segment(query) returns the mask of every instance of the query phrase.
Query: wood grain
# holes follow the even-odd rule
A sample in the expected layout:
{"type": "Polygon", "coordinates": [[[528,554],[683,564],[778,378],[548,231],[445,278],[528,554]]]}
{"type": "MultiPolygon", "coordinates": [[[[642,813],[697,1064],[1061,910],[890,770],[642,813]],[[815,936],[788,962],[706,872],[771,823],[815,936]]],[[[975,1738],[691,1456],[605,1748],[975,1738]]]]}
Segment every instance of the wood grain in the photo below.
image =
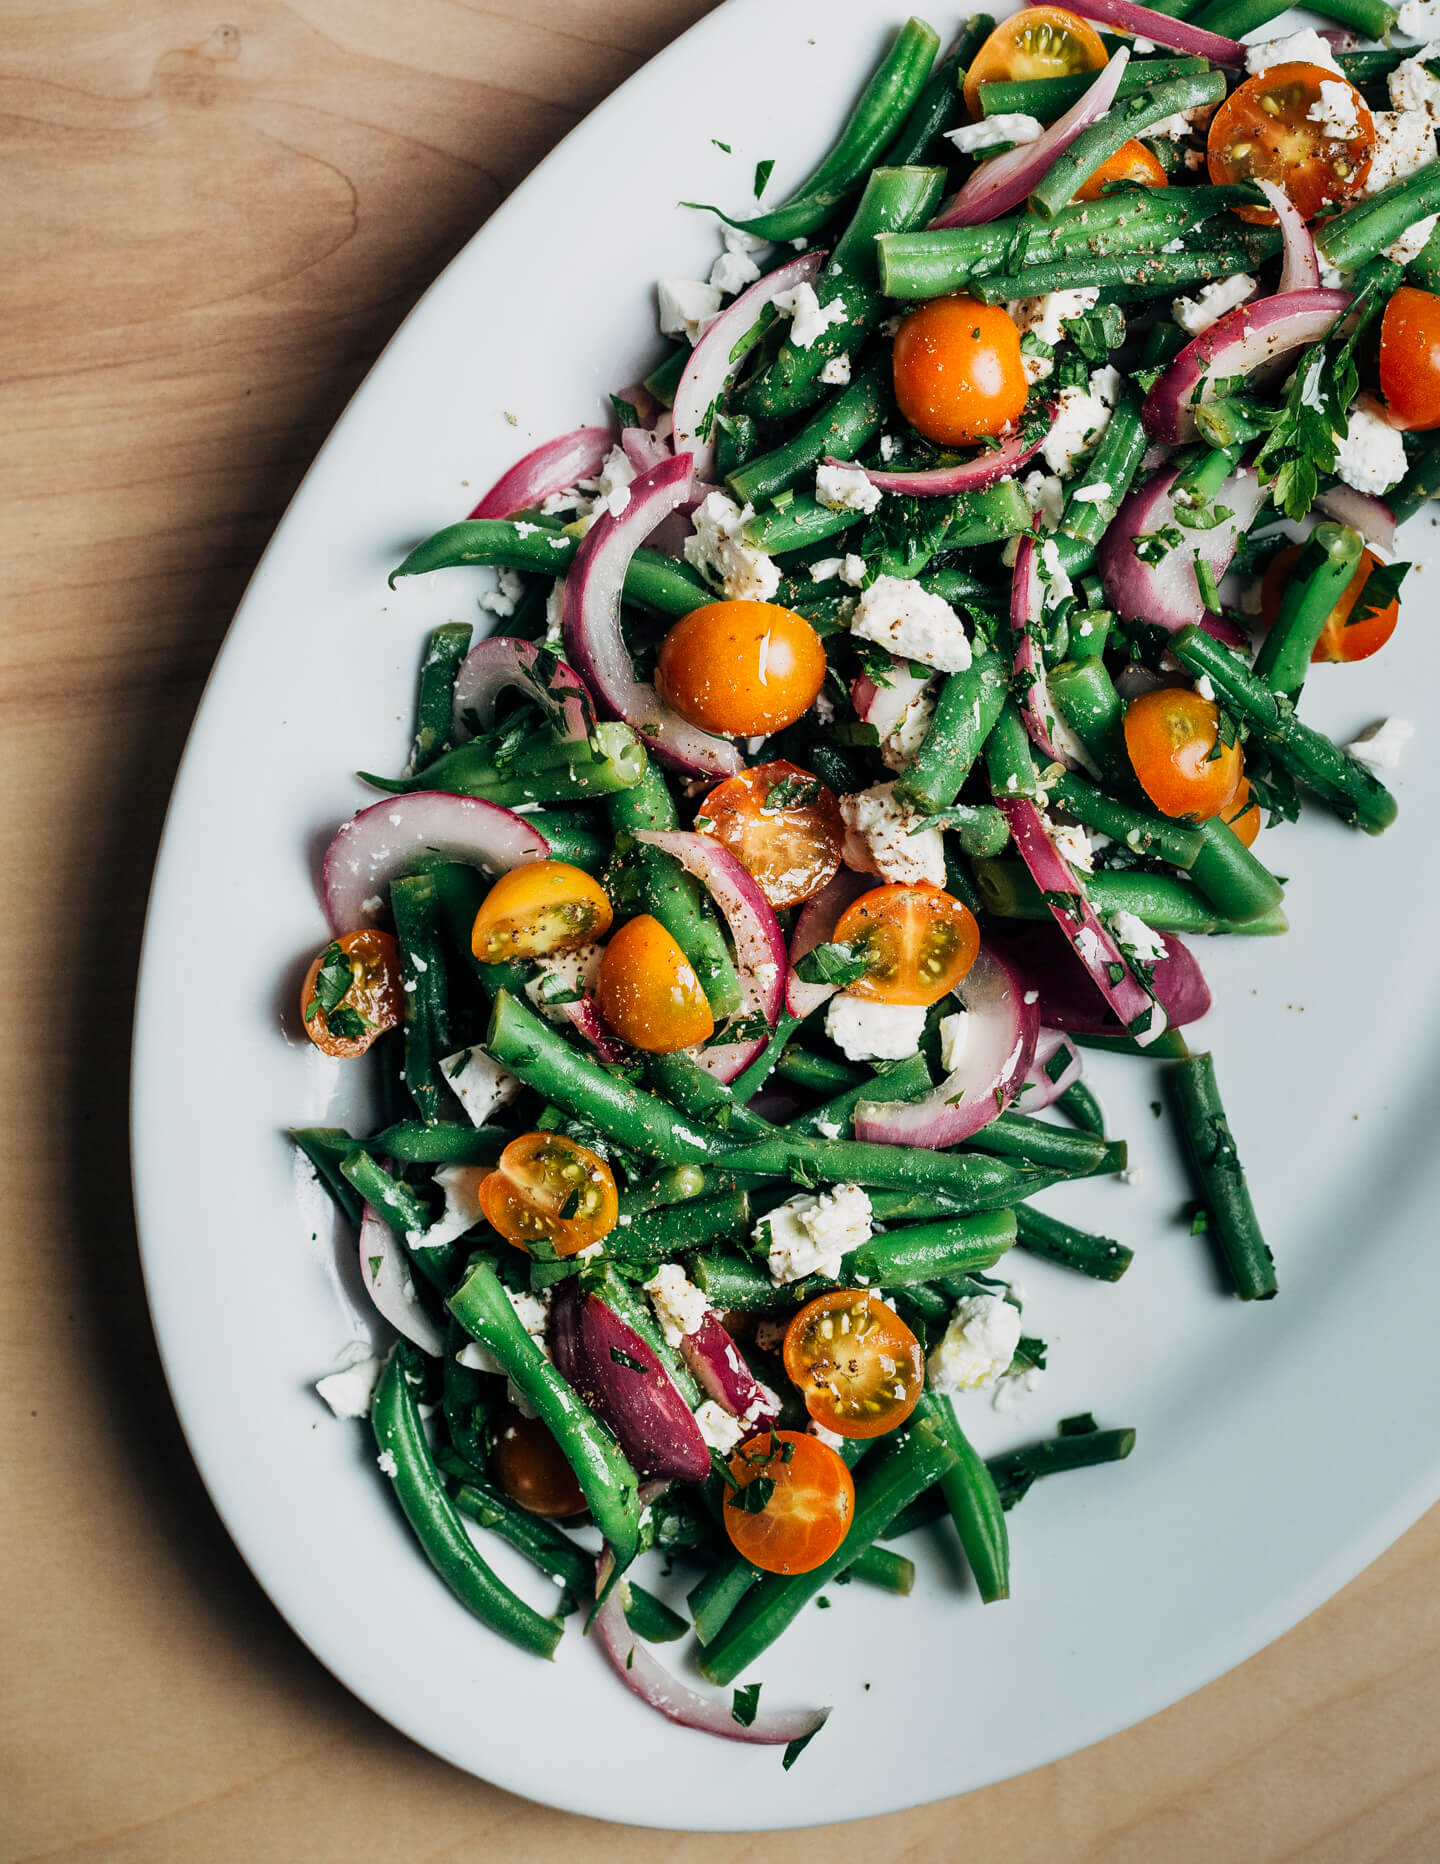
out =
{"type": "MultiPolygon", "coordinates": [[[[765,1838],[641,1836],[540,1810],[450,1769],[376,1721],[321,1670],[275,1615],[229,1545],[190,1466],[149,1338],[128,1207],[125,1083],[132,988],[148,876],[174,765],[210,662],[256,557],[312,453],[414,296],[541,155],[637,64],[707,9],[703,0],[309,0],[214,9],[186,0],[0,0],[0,152],[6,186],[0,396],[0,747],[7,790],[0,834],[10,886],[4,976],[6,1250],[0,1302],[5,1428],[0,1434],[0,1854],[8,1859],[205,1860],[569,1859],[735,1864],[768,1854],[765,1838]]],[[[1440,1515],[1432,1515],[1336,1600],[1237,1672],[1150,1722],[1072,1759],[964,1800],[826,1834],[834,1864],[875,1856],[1146,1863],[1432,1864],[1440,1854],[1440,1515]]],[[[243,936],[243,928],[207,925],[197,905],[197,937],[243,936]]]]}

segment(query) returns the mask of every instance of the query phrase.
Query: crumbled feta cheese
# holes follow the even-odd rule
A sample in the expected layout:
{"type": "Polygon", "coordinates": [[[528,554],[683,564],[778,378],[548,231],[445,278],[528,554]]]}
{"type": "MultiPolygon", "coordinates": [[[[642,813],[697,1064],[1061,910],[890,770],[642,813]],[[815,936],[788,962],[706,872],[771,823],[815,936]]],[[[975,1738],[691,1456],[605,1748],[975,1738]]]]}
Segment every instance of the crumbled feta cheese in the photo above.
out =
{"type": "Polygon", "coordinates": [[[1375,769],[1391,770],[1397,767],[1405,748],[1413,738],[1415,727],[1410,721],[1400,718],[1388,718],[1369,727],[1343,748],[1348,754],[1375,769]]]}
{"type": "Polygon", "coordinates": [[[895,722],[886,730],[882,730],[880,748],[882,760],[889,769],[898,772],[907,768],[925,741],[936,706],[936,696],[931,682],[911,697],[895,722]]]}
{"type": "Polygon", "coordinates": [[[723,1456],[728,1456],[746,1436],[747,1426],[727,1411],[714,1399],[706,1399],[694,1413],[695,1421],[708,1447],[723,1456]]]}
{"type": "Polygon", "coordinates": [[[535,973],[524,983],[525,995],[535,1009],[548,1020],[559,1023],[567,1021],[566,1006],[582,994],[593,982],[602,957],[602,948],[597,944],[589,944],[572,951],[544,954],[535,961],[535,973]]]}
{"type": "Polygon", "coordinates": [[[1130,1187],[1138,1187],[1144,1183],[1144,1172],[1142,1167],[1128,1167],[1119,1173],[1120,1181],[1130,1187]]]}
{"type": "Polygon", "coordinates": [[[392,1451],[386,1447],[377,1457],[377,1465],[381,1472],[388,1478],[394,1479],[399,1471],[396,1459],[392,1451]]]}
{"type": "Polygon", "coordinates": [[[1172,301],[1171,311],[1174,321],[1191,336],[1198,335],[1209,328],[1223,316],[1249,299],[1258,289],[1258,281],[1244,273],[1211,282],[1202,288],[1195,298],[1179,297],[1172,301]]]}
{"type": "Polygon", "coordinates": [[[1056,399],[1056,418],[1042,445],[1041,453],[1047,465],[1063,479],[1070,476],[1083,456],[1093,448],[1108,426],[1118,386],[1118,374],[1112,367],[1092,373],[1089,390],[1070,385],[1061,389],[1056,399]],[[1113,386],[1101,378],[1114,378],[1113,386]]]}
{"type": "Polygon", "coordinates": [[[831,1431],[812,1419],[808,1426],[809,1432],[819,1441],[838,1453],[846,1446],[847,1439],[837,1433],[831,1431]]]}
{"type": "Polygon", "coordinates": [[[704,1294],[689,1278],[679,1264],[665,1263],[644,1286],[650,1297],[667,1342],[677,1348],[684,1337],[697,1331],[710,1311],[704,1294]]]}
{"type": "Polygon", "coordinates": [[[1371,165],[1361,196],[1369,197],[1436,160],[1435,117],[1427,110],[1375,111],[1371,113],[1376,136],[1371,165]]]}
{"type": "Polygon", "coordinates": [[[1246,68],[1248,76],[1256,76],[1277,65],[1300,62],[1317,65],[1339,73],[1340,69],[1331,44],[1316,31],[1307,28],[1283,38],[1246,46],[1246,68]]]}
{"type": "Polygon", "coordinates": [[[866,566],[863,557],[854,553],[849,553],[845,556],[841,572],[841,579],[853,587],[858,587],[863,583],[866,573],[866,566]]]}
{"type": "Polygon", "coordinates": [[[657,290],[660,329],[664,334],[688,339],[695,345],[720,309],[723,292],[715,284],[692,280],[670,279],[658,281],[657,290]]]}
{"type": "Polygon", "coordinates": [[[452,1164],[436,1169],[433,1182],[444,1193],[444,1209],[427,1230],[408,1234],[406,1239],[412,1248],[436,1248],[455,1241],[481,1221],[483,1215],[478,1196],[479,1183],[485,1174],[483,1170],[462,1164],[452,1164]]]}
{"type": "Polygon", "coordinates": [[[1319,98],[1307,113],[1307,120],[1320,125],[1323,136],[1340,141],[1347,141],[1359,135],[1362,126],[1357,107],[1362,101],[1354,87],[1343,79],[1327,79],[1321,81],[1319,98]]]}
{"type": "Polygon", "coordinates": [[[1051,538],[1046,538],[1040,545],[1038,563],[1040,579],[1044,585],[1043,606],[1047,608],[1056,607],[1073,594],[1073,584],[1061,558],[1058,544],[1051,538]]]}
{"type": "Polygon", "coordinates": [[[848,354],[842,354],[831,358],[825,364],[820,373],[820,381],[826,385],[837,386],[844,386],[850,383],[852,375],[852,364],[848,354]]]}
{"type": "MultiPolygon", "coordinates": [[[[1028,335],[1052,349],[1063,340],[1065,322],[1085,314],[1099,302],[1099,287],[1065,290],[1009,302],[1006,309],[1023,337],[1028,335]]],[[[1047,355],[1033,355],[1022,351],[1022,364],[1027,381],[1031,384],[1047,379],[1053,371],[1053,360],[1047,355]]]]}
{"type": "Polygon", "coordinates": [[[942,597],[927,592],[916,580],[887,575],[878,576],[862,594],[851,623],[851,633],[879,643],[901,658],[914,660],[943,672],[961,671],[972,663],[971,645],[958,614],[942,597]]]}
{"type": "Polygon", "coordinates": [[[1002,145],[1019,145],[1034,142],[1044,133],[1044,125],[1031,115],[1018,113],[999,113],[945,133],[945,137],[961,154],[972,154],[1002,145]]]}
{"type": "Polygon", "coordinates": [[[1347,418],[1348,433],[1336,441],[1336,473],[1343,482],[1362,492],[1380,496],[1403,478],[1407,469],[1407,461],[1401,436],[1382,416],[1368,408],[1357,404],[1350,409],[1347,418]]]}
{"type": "Polygon", "coordinates": [[[522,1089],[522,1083],[476,1046],[442,1057],[439,1065],[444,1076],[475,1127],[483,1126],[491,1115],[516,1098],[522,1089]]]}
{"type": "Polygon", "coordinates": [[[896,803],[894,782],[881,784],[840,799],[841,816],[854,835],[862,840],[873,870],[891,883],[944,885],[946,875],[942,832],[937,828],[922,826],[925,820],[914,809],[896,803]]]}
{"type": "Polygon", "coordinates": [[[848,321],[849,314],[842,297],[836,296],[822,306],[812,284],[805,282],[777,294],[772,300],[777,310],[791,315],[790,341],[796,348],[808,350],[827,328],[848,321]]]}
{"type": "Polygon", "coordinates": [[[931,1388],[945,1393],[990,1386],[1008,1370],[1019,1342],[1021,1327],[1019,1310],[1000,1296],[979,1295],[963,1298],[955,1308],[945,1334],[929,1355],[927,1370],[931,1388]]]}
{"type": "Polygon", "coordinates": [[[684,544],[685,560],[712,581],[720,583],[726,598],[769,601],[778,590],[781,572],[771,556],[747,543],[743,535],[744,526],[755,516],[751,505],[740,508],[723,492],[715,491],[708,494],[694,515],[695,532],[684,544]]]}
{"type": "Polygon", "coordinates": [[[972,1028],[970,1014],[962,1010],[948,1015],[941,1019],[938,1027],[941,1063],[947,1075],[953,1072],[959,1067],[967,1047],[972,1028]]]}
{"type": "Polygon", "coordinates": [[[1400,8],[1396,23],[1400,32],[1409,38],[1428,39],[1440,29],[1440,0],[1405,0],[1400,8]]]}
{"type": "Polygon", "coordinates": [[[1200,106],[1193,109],[1172,114],[1148,126],[1143,133],[1148,139],[1183,140],[1191,134],[1207,111],[1207,107],[1200,106]]]}
{"type": "Polygon", "coordinates": [[[553,649],[559,649],[563,643],[563,622],[566,578],[560,577],[554,581],[547,596],[545,614],[545,645],[553,649]]]}
{"type": "MultiPolygon", "coordinates": [[[[551,1357],[547,1332],[550,1292],[538,1296],[526,1290],[508,1295],[524,1330],[547,1359],[551,1357]]],[[[491,1351],[478,1341],[470,1341],[455,1354],[457,1363],[471,1370],[492,1375],[501,1375],[505,1369],[491,1351]]],[[[525,1396],[513,1382],[508,1382],[507,1399],[524,1417],[532,1418],[538,1415],[525,1396]]]]}
{"type": "Polygon", "coordinates": [[[841,1184],[817,1195],[799,1194],[775,1209],[755,1226],[754,1239],[767,1248],[769,1270],[776,1285],[796,1281],[814,1273],[834,1278],[840,1274],[843,1256],[864,1244],[872,1233],[871,1206],[867,1193],[856,1184],[841,1184]]]}
{"type": "Polygon", "coordinates": [[[1021,483],[1021,490],[1044,529],[1052,531],[1058,528],[1064,510],[1065,489],[1059,477],[1036,470],[1031,472],[1021,483]]]}
{"type": "Polygon", "coordinates": [[[1146,965],[1152,965],[1166,959],[1168,949],[1164,939],[1136,915],[1121,909],[1109,916],[1109,930],[1127,957],[1146,965]]]}
{"type": "Polygon", "coordinates": [[[502,618],[512,616],[524,592],[523,578],[512,569],[500,569],[496,587],[481,594],[478,601],[480,607],[502,618]]]}
{"type": "Polygon", "coordinates": [[[857,511],[867,514],[873,512],[879,505],[883,496],[882,489],[872,483],[863,468],[854,465],[825,463],[819,466],[816,473],[815,489],[817,501],[828,509],[836,511],[857,511]]]}
{"type": "Polygon", "coordinates": [[[371,1397],[383,1363],[360,1342],[352,1342],[343,1355],[340,1369],[318,1380],[314,1388],[337,1419],[358,1419],[368,1416],[371,1397]]]}
{"type": "Polygon", "coordinates": [[[1040,1367],[1028,1366],[1020,1370],[1009,1370],[996,1381],[992,1398],[992,1406],[997,1412],[1009,1413],[1018,1409],[1023,1398],[1037,1390],[1046,1375],[1040,1367]]]}
{"type": "Polygon", "coordinates": [[[1088,873],[1093,872],[1093,853],[1089,839],[1083,827],[1071,824],[1052,825],[1051,840],[1056,850],[1071,868],[1088,873]]]}
{"type": "Polygon", "coordinates": [[[887,463],[891,462],[897,449],[897,442],[894,436],[885,433],[879,440],[879,450],[882,462],[887,463]]]}
{"type": "Polygon", "coordinates": [[[1112,486],[1107,482],[1099,481],[1074,489],[1071,495],[1076,503],[1089,503],[1100,504],[1112,498],[1112,486]]]}
{"type": "Polygon", "coordinates": [[[1421,254],[1425,248],[1440,221],[1440,215],[1430,215],[1412,225],[1399,238],[1383,249],[1384,256],[1399,265],[1407,265],[1421,254]]]}
{"type": "Polygon", "coordinates": [[[843,567],[844,559],[838,556],[814,560],[808,567],[812,582],[823,583],[831,580],[839,575],[843,567]]]}
{"type": "Polygon", "coordinates": [[[842,992],[831,999],[826,1011],[825,1024],[826,1033],[850,1060],[899,1060],[916,1053],[924,1031],[925,1017],[923,1006],[891,1005],[864,999],[842,992]]]}
{"type": "Polygon", "coordinates": [[[734,295],[758,280],[761,275],[760,268],[748,253],[726,249],[716,260],[709,275],[709,284],[725,295],[734,295]]]}
{"type": "Polygon", "coordinates": [[[1390,104],[1397,110],[1425,111],[1440,104],[1440,81],[1427,69],[1427,65],[1440,61],[1440,40],[1421,47],[1392,70],[1387,79],[1390,104]]]}

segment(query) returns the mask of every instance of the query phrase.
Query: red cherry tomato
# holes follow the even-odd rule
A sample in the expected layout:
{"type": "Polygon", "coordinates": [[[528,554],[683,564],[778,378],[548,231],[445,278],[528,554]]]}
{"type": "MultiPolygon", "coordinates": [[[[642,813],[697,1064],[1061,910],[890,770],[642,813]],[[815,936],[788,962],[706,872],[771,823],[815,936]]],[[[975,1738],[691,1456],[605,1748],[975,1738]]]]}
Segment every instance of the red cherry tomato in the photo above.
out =
{"type": "Polygon", "coordinates": [[[661,697],[687,721],[711,732],[742,737],[768,735],[798,721],[816,701],[828,667],[818,635],[805,619],[778,605],[745,600],[709,603],[688,613],[672,626],[660,647],[655,682],[661,697]]]}
{"type": "Polygon", "coordinates": [[[929,1005],[940,1000],[968,973],[979,950],[979,929],[971,910],[951,895],[932,885],[887,884],[861,896],[840,916],[832,940],[861,948],[868,962],[866,974],[847,988],[855,996],[892,1004],[929,1005]]]}
{"type": "Polygon", "coordinates": [[[1253,797],[1248,779],[1242,776],[1234,799],[1221,810],[1220,817],[1232,830],[1245,847],[1251,847],[1259,834],[1262,824],[1260,807],[1253,797]]]}
{"type": "Polygon", "coordinates": [[[896,399],[905,418],[925,437],[944,446],[957,446],[1000,434],[1021,416],[1028,392],[1017,327],[1003,307],[982,305],[972,298],[956,296],[931,299],[904,319],[895,335],[892,366],[896,399]]]}
{"type": "Polygon", "coordinates": [[[395,939],[383,930],[363,929],[340,936],[315,957],[306,973],[300,997],[302,1019],[308,1037],[321,1052],[336,1058],[352,1059],[364,1054],[379,1034],[400,1024],[404,1002],[400,956],[395,939]]]}
{"type": "Polygon", "coordinates": [[[1140,141],[1132,139],[1126,142],[1083,183],[1074,196],[1075,202],[1089,202],[1101,199],[1107,184],[1131,182],[1150,187],[1164,188],[1169,185],[1168,177],[1158,158],[1140,141]]]}
{"type": "Polygon", "coordinates": [[[1214,702],[1185,687],[1161,687],[1139,696],[1128,705],[1123,723],[1126,746],[1135,774],[1152,802],[1167,816],[1206,819],[1219,813],[1234,798],[1244,769],[1239,743],[1218,747],[1218,710],[1214,702]]]}
{"type": "Polygon", "coordinates": [[[597,975],[595,993],[602,1017],[629,1045],[651,1053],[667,1053],[705,1041],[714,1031],[713,1014],[695,972],[669,931],[651,915],[641,915],[620,927],[607,944],[597,975]]]}
{"type": "Polygon", "coordinates": [[[557,1254],[566,1258],[603,1239],[615,1226],[618,1215],[617,1188],[609,1167],[595,1152],[560,1134],[533,1132],[507,1144],[494,1169],[480,1181],[478,1198],[487,1221],[509,1242],[528,1251],[529,1244],[543,1237],[552,1243],[557,1254]]]}
{"type": "MultiPolygon", "coordinates": [[[[1271,68],[1241,84],[1215,113],[1206,139],[1210,180],[1223,185],[1262,177],[1283,187],[1304,219],[1309,221],[1326,205],[1351,198],[1362,189],[1369,173],[1376,140],[1373,119],[1359,92],[1331,70],[1307,63],[1291,63],[1271,68]],[[1334,125],[1322,87],[1342,87],[1345,109],[1343,130],[1334,125]]],[[[1252,224],[1276,225],[1277,217],[1270,207],[1242,205],[1233,211],[1252,224]]]]}
{"type": "Polygon", "coordinates": [[[762,1433],[741,1446],[727,1465],[734,1488],[727,1493],[722,1515],[730,1541],[747,1560],[768,1572],[794,1574],[812,1571],[835,1553],[848,1532],[854,1515],[854,1486],[848,1467],[836,1452],[808,1434],[786,1430],[762,1433]]]}
{"type": "Polygon", "coordinates": [[[715,787],[704,800],[696,819],[696,829],[725,845],[754,877],[768,903],[777,910],[797,905],[819,891],[838,871],[846,830],[834,795],[812,775],[781,759],[747,770],[715,787]]]}
{"type": "Polygon", "coordinates": [[[587,1505],[571,1467],[547,1426],[538,1419],[523,1418],[517,1410],[506,1413],[495,1434],[491,1461],[498,1486],[516,1505],[537,1516],[565,1519],[584,1513],[587,1505]]]}
{"type": "Polygon", "coordinates": [[[1380,388],[1394,426],[1424,432],[1440,426],[1440,296],[1411,286],[1402,286],[1392,294],[1382,318],[1379,357],[1380,388]]]}
{"type": "Polygon", "coordinates": [[[786,1372],[801,1393],[811,1417],[826,1428],[844,1437],[874,1438],[900,1426],[914,1410],[924,1386],[924,1357],[916,1336],[882,1299],[859,1291],[838,1290],[809,1301],[792,1319],[784,1336],[783,1357],[786,1372]]]}
{"type": "MultiPolygon", "coordinates": [[[[1352,578],[1329,616],[1310,658],[1314,662],[1350,662],[1368,658],[1386,644],[1397,626],[1399,610],[1398,599],[1393,599],[1371,611],[1362,599],[1370,574],[1380,566],[1377,558],[1367,549],[1363,551],[1352,578]]],[[[1285,588],[1302,551],[1300,545],[1279,552],[1267,567],[1262,586],[1262,614],[1267,624],[1272,626],[1278,615],[1285,588]]]]}

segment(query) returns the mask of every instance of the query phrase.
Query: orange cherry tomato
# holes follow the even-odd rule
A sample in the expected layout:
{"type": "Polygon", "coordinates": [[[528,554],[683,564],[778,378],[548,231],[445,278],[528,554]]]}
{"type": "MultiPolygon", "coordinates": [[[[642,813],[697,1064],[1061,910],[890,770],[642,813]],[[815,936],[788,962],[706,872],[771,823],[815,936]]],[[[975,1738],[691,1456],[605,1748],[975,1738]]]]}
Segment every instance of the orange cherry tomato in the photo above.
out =
{"type": "Polygon", "coordinates": [[[1218,747],[1218,706],[1188,687],[1161,687],[1141,695],[1129,704],[1123,721],[1127,751],[1140,784],[1156,807],[1169,816],[1207,819],[1221,812],[1234,798],[1244,770],[1239,743],[1218,747]]]}
{"type": "Polygon", "coordinates": [[[1030,6],[1000,22],[985,40],[969,66],[963,88],[964,100],[972,121],[983,117],[979,91],[980,83],[1004,80],[1021,81],[1074,74],[1103,67],[1109,60],[1105,47],[1092,25],[1065,9],[1049,5],[1030,6]]]}
{"type": "Polygon", "coordinates": [[[594,992],[604,1021],[627,1043],[648,1053],[669,1053],[704,1041],[714,1032],[714,1016],[695,972],[669,931],[651,915],[640,915],[620,927],[604,948],[594,992]]]}
{"type": "Polygon", "coordinates": [[[1242,776],[1234,799],[1220,811],[1221,819],[1247,848],[1253,846],[1262,825],[1260,807],[1253,797],[1248,779],[1242,776]]]}
{"type": "Polygon", "coordinates": [[[307,971],[300,997],[302,1019],[307,1035],[320,1051],[334,1058],[351,1059],[364,1054],[379,1034],[400,1024],[404,1001],[400,955],[394,938],[382,930],[364,929],[343,935],[318,954],[307,971]]]}
{"type": "Polygon", "coordinates": [[[836,1452],[808,1434],[786,1430],[764,1432],[743,1444],[727,1465],[735,1489],[727,1493],[722,1516],[732,1544],[748,1561],[766,1571],[782,1574],[806,1573],[820,1566],[839,1548],[849,1530],[854,1514],[854,1485],[848,1467],[836,1452]]]}
{"type": "Polygon", "coordinates": [[[584,1513],[587,1505],[572,1469],[547,1426],[538,1419],[528,1419],[513,1410],[506,1414],[495,1435],[492,1452],[492,1464],[497,1484],[510,1499],[531,1514],[551,1518],[568,1518],[584,1513]]]}
{"type": "MultiPolygon", "coordinates": [[[[1360,93],[1334,72],[1305,62],[1273,67],[1241,84],[1215,113],[1207,137],[1207,161],[1212,183],[1230,184],[1254,178],[1267,179],[1283,187],[1304,219],[1309,222],[1325,205],[1355,196],[1367,180],[1376,143],[1373,119],[1360,93]],[[1325,85],[1332,100],[1336,85],[1344,92],[1347,117],[1343,133],[1333,122],[1320,86],[1325,85]]],[[[1278,219],[1272,208],[1242,205],[1233,211],[1252,224],[1275,225],[1278,219]]]]}
{"type": "Polygon", "coordinates": [[[869,969],[848,989],[855,996],[898,1005],[929,1005],[940,1000],[968,973],[979,950],[979,930],[974,916],[962,902],[931,884],[887,884],[861,896],[840,916],[832,941],[856,946],[864,953],[869,969]]]}
{"type": "Polygon", "coordinates": [[[1380,386],[1394,426],[1424,432],[1440,426],[1440,297],[1415,287],[1402,286],[1391,295],[1382,319],[1379,355],[1380,386]]]}
{"type": "Polygon", "coordinates": [[[810,1416],[824,1427],[845,1437],[868,1438],[881,1435],[902,1425],[916,1406],[924,1386],[924,1357],[917,1337],[886,1303],[873,1294],[840,1289],[811,1300],[790,1321],[783,1343],[784,1370],[801,1393],[810,1416]]]}
{"type": "Polygon", "coordinates": [[[1169,186],[1168,176],[1158,158],[1140,141],[1132,139],[1126,142],[1083,183],[1074,196],[1075,202],[1089,202],[1101,199],[1106,184],[1132,182],[1145,186],[1163,188],[1169,186]]]}
{"type": "Polygon", "coordinates": [[[498,877],[477,913],[471,935],[472,950],[477,960],[496,963],[569,951],[602,938],[614,918],[609,899],[595,880],[581,869],[556,861],[541,861],[519,865],[498,877]]]}
{"type": "Polygon", "coordinates": [[[924,436],[940,445],[957,446],[1003,433],[1023,412],[1028,391],[1017,326],[1002,306],[988,306],[961,295],[930,299],[902,321],[894,340],[892,363],[895,393],[902,415],[924,436]]]}
{"type": "Polygon", "coordinates": [[[798,721],[814,703],[825,677],[827,663],[819,637],[805,619],[776,604],[744,600],[713,602],[691,611],[672,626],[660,647],[655,682],[662,699],[689,722],[709,731],[732,736],[768,735],[798,721]]]}
{"type": "Polygon", "coordinates": [[[833,793],[812,775],[781,759],[746,770],[717,786],[704,800],[696,819],[696,829],[723,844],[755,878],[767,902],[777,910],[797,905],[817,893],[839,869],[846,829],[833,793]]]}
{"type": "MultiPolygon", "coordinates": [[[[1365,548],[1348,585],[1328,617],[1311,656],[1312,663],[1357,661],[1373,655],[1388,642],[1397,626],[1399,611],[1398,598],[1367,614],[1361,598],[1372,571],[1379,567],[1379,560],[1365,548]],[[1362,619],[1351,619],[1358,606],[1362,619]]],[[[1300,545],[1279,552],[1267,567],[1262,584],[1262,614],[1268,626],[1277,619],[1287,582],[1301,554],[1300,545]]]]}
{"type": "Polygon", "coordinates": [[[549,1239],[559,1257],[569,1257],[605,1238],[615,1226],[618,1216],[617,1188],[609,1167],[595,1152],[557,1133],[531,1132],[507,1144],[494,1169],[480,1182],[478,1196],[486,1220],[509,1242],[523,1250],[539,1238],[549,1239]]]}

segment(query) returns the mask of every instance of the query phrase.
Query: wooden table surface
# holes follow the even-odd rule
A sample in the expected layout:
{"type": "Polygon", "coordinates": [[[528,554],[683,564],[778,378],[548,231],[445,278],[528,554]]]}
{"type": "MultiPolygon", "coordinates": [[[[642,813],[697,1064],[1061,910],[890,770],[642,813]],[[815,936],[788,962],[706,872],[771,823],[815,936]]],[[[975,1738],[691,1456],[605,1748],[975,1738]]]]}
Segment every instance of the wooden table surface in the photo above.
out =
{"type": "MultiPolygon", "coordinates": [[[[197,0],[5,0],[0,16],[4,244],[0,470],[3,846],[12,892],[4,995],[6,1250],[0,1293],[4,1410],[0,1458],[0,1855],[12,1859],[234,1861],[567,1858],[725,1864],[764,1855],[762,1838],[645,1836],[541,1810],[449,1768],[374,1719],[316,1664],[264,1600],[215,1518],[186,1454],[148,1331],[130,1214],[125,1097],[133,980],[148,878],[173,770],[207,670],[252,566],[299,477],[365,369],[423,286],[561,134],[705,8],[705,0],[242,0],[223,13],[197,0]]],[[[1047,1769],[954,1802],[826,1834],[834,1860],[1004,1854],[1008,1864],[1426,1861],[1440,1855],[1440,1515],[1436,1511],[1332,1603],[1236,1672],[1138,1728],[1047,1769]]],[[[197,936],[245,935],[197,922],[197,936]]]]}

